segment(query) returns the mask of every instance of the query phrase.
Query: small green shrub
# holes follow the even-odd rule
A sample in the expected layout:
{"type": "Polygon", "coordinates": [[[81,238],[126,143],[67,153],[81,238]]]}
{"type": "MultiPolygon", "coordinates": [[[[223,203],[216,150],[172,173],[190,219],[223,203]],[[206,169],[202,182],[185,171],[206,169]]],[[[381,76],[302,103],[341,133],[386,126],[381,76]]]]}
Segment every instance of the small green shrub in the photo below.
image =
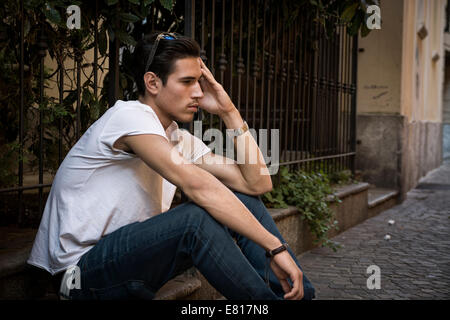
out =
{"type": "Polygon", "coordinates": [[[289,205],[294,206],[301,212],[301,216],[307,223],[310,230],[314,237],[314,243],[319,243],[323,246],[329,247],[335,251],[339,248],[338,244],[328,239],[328,232],[333,228],[338,230],[338,221],[335,219],[333,210],[328,205],[333,202],[339,203],[342,201],[334,196],[329,177],[322,172],[317,172],[309,173],[301,170],[295,171],[290,171],[288,167],[280,167],[280,180],[278,185],[274,187],[272,191],[263,195],[262,198],[267,207],[278,208],[285,208],[289,205]]]}

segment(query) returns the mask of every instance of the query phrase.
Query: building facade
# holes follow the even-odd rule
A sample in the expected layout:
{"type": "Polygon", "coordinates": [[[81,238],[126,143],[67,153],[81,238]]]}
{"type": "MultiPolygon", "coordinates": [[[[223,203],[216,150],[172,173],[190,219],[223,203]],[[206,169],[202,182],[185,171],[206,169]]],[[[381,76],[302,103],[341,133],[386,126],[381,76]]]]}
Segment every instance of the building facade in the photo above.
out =
{"type": "Polygon", "coordinates": [[[381,29],[372,31],[367,37],[359,39],[357,94],[357,169],[361,171],[364,180],[380,188],[399,189],[403,199],[408,191],[416,186],[420,178],[429,171],[439,166],[442,162],[445,145],[443,139],[444,90],[445,68],[445,52],[444,30],[446,26],[446,0],[396,0],[394,1],[381,1],[381,29]]]}

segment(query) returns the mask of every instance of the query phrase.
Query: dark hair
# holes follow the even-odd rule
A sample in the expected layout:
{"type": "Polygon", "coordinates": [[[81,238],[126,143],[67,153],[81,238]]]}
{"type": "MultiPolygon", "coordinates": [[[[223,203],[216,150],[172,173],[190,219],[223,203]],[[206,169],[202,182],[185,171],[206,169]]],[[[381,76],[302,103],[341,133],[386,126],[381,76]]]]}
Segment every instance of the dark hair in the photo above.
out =
{"type": "Polygon", "coordinates": [[[162,32],[154,32],[154,33],[146,35],[138,42],[133,53],[133,64],[132,68],[139,95],[144,96],[146,89],[143,77],[146,72],[151,71],[155,73],[162,81],[163,85],[166,84],[168,76],[173,72],[173,68],[176,60],[188,57],[199,57],[200,53],[200,49],[198,44],[194,39],[177,34],[176,39],[166,40],[168,39],[161,38],[158,44],[153,61],[149,67],[149,70],[145,70],[146,64],[154,43],[157,37],[162,32]]]}

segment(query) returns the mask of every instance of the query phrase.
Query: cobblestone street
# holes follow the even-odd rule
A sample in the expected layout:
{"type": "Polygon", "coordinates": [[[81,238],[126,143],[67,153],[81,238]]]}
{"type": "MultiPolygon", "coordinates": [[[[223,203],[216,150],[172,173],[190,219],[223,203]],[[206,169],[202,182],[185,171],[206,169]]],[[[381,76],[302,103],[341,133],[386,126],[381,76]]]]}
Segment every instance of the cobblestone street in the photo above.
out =
{"type": "Polygon", "coordinates": [[[344,246],[336,252],[326,248],[315,248],[299,256],[301,265],[315,287],[317,299],[450,299],[450,162],[446,161],[440,168],[434,170],[421,179],[417,187],[409,192],[404,202],[336,236],[332,239],[344,246]],[[372,273],[367,273],[367,268],[372,265],[379,266],[381,273],[381,289],[368,289],[367,282],[372,273]],[[389,220],[394,220],[394,224],[388,224],[389,220]],[[390,239],[386,240],[385,235],[390,235],[390,239]]]}

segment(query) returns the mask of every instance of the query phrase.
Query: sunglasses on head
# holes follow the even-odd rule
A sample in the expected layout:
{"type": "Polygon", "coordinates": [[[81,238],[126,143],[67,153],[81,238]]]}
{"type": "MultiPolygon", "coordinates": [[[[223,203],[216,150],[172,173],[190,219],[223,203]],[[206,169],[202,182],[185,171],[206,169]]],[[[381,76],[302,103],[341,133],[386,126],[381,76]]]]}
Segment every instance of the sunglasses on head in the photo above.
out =
{"type": "Polygon", "coordinates": [[[159,41],[162,39],[168,40],[172,40],[177,39],[177,35],[174,33],[163,32],[158,35],[153,45],[153,47],[150,54],[146,64],[145,72],[148,72],[148,70],[150,66],[153,61],[159,41]]]}

